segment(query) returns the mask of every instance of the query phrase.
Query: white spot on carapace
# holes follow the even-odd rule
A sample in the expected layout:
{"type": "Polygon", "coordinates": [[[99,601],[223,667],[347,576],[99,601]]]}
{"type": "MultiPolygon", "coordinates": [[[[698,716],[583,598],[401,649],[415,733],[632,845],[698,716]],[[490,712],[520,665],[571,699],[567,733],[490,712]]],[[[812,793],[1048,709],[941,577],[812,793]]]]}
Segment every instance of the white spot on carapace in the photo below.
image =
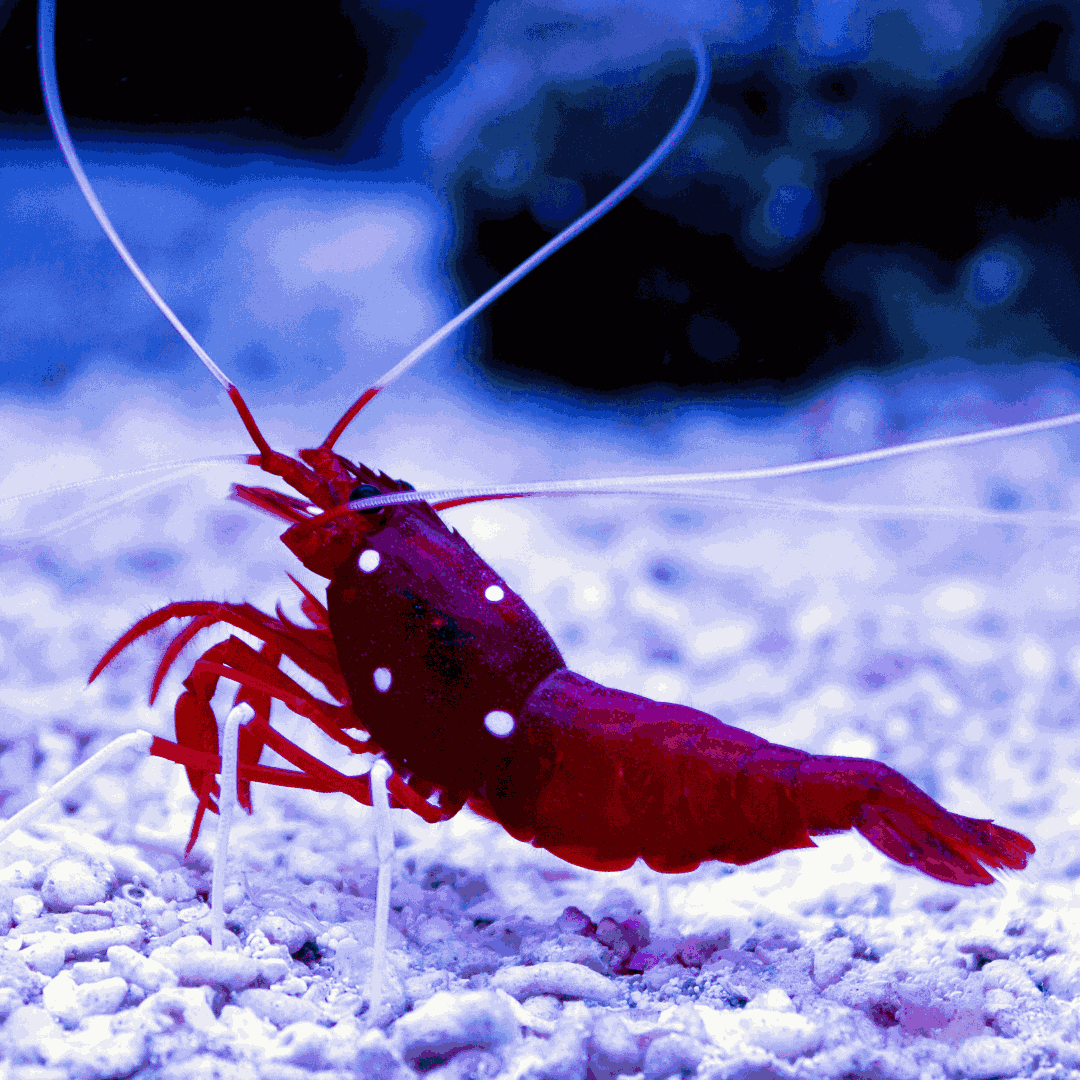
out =
{"type": "Polygon", "coordinates": [[[389,690],[392,682],[392,675],[390,669],[383,667],[374,669],[373,676],[374,685],[379,692],[384,693],[389,690]]]}
{"type": "Polygon", "coordinates": [[[501,601],[506,596],[504,591],[499,585],[489,585],[484,592],[485,599],[493,603],[501,601]]]}
{"type": "Polygon", "coordinates": [[[484,718],[484,726],[494,736],[504,738],[510,735],[513,731],[516,723],[512,715],[504,711],[496,710],[488,713],[484,718]]]}
{"type": "Polygon", "coordinates": [[[361,571],[365,573],[370,573],[377,569],[381,561],[381,557],[379,552],[373,549],[365,549],[358,558],[358,566],[361,571]]]}

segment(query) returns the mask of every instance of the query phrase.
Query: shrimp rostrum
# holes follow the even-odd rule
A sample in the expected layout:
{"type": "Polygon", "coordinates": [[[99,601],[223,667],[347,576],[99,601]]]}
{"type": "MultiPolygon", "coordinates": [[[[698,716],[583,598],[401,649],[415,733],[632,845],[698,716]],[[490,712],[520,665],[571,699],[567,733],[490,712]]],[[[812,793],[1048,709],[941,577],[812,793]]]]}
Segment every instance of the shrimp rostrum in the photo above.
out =
{"type": "MultiPolygon", "coordinates": [[[[342,774],[288,740],[269,723],[275,699],[352,752],[382,755],[393,771],[388,786],[393,805],[410,809],[429,821],[447,820],[467,805],[515,836],[582,868],[620,870],[640,859],[658,872],[686,872],[709,860],[744,865],[785,850],[814,847],[814,837],[855,829],[887,857],[944,882],[965,885],[991,884],[990,869],[1023,869],[1035,845],[1013,829],[949,812],[892,768],[872,760],[814,754],[770,742],[695,709],[606,687],[568,669],[558,647],[526,602],[438,514],[464,502],[538,493],[539,487],[439,498],[335,453],[334,444],[361,408],[403,370],[640,183],[686,131],[709,86],[708,62],[702,45],[694,43],[699,72],[690,105],[655,154],[616,191],[420,347],[359,399],[319,446],[292,457],[270,448],[238,391],[200,349],[195,349],[227,390],[257,448],[248,461],[290,485],[295,495],[264,487],[234,486],[234,497],[289,524],[281,540],[306,568],[327,581],[325,602],[300,584],[306,626],[242,603],[195,601],[172,603],[137,622],[109,649],[91,675],[91,681],[129,645],[173,619],[189,620],[168,645],[153,680],[151,700],[186,645],[202,630],[223,623],[262,642],[256,649],[235,635],[205,651],[194,664],[175,707],[175,742],[155,738],[151,752],[183,765],[199,803],[190,839],[195,841],[206,810],[217,811],[218,723],[210,704],[221,678],[237,683],[236,702],[249,704],[254,715],[239,733],[239,799],[249,810],[251,782],[343,792],[370,806],[370,778],[342,774]],[[322,685],[331,701],[318,699],[280,669],[285,657],[322,685]],[[289,762],[291,769],[259,765],[267,746],[289,762]]],[[[49,111],[65,154],[84,182],[53,88],[49,111]]]]}

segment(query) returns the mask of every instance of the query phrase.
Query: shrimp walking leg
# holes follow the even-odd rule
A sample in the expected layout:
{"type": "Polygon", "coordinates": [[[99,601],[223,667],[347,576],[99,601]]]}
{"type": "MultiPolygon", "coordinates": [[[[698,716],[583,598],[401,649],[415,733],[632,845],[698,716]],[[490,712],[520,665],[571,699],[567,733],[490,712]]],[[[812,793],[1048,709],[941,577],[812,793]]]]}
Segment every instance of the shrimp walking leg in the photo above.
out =
{"type": "Polygon", "coordinates": [[[16,831],[41,816],[50,805],[59,801],[100,770],[119,754],[132,750],[145,754],[151,751],[154,738],[149,732],[138,729],[113,739],[106,747],[96,753],[47,790],[44,794],[0,825],[0,843],[5,840],[16,831]]]}
{"type": "Polygon", "coordinates": [[[374,832],[378,863],[374,939],[369,995],[369,1021],[373,1025],[378,1023],[382,1002],[383,984],[386,971],[389,910],[389,899],[392,883],[394,840],[390,811],[387,782],[393,771],[385,759],[379,759],[372,767],[370,777],[372,804],[374,812],[374,832]]]}
{"type": "MultiPolygon", "coordinates": [[[[364,728],[351,704],[328,625],[326,609],[298,582],[302,597],[301,608],[313,626],[307,627],[291,622],[278,608],[277,619],[249,605],[195,601],[171,604],[137,622],[113,646],[92,673],[91,682],[120,651],[172,618],[190,618],[190,622],[175,635],[163,654],[152,683],[151,704],[174,661],[198,631],[226,623],[264,640],[257,650],[234,636],[207,649],[194,664],[175,707],[176,744],[156,738],[149,752],[184,765],[191,788],[198,801],[187,850],[195,845],[206,810],[217,813],[218,724],[210,705],[221,678],[239,684],[233,705],[248,703],[255,716],[239,730],[238,801],[245,810],[251,811],[250,782],[345,793],[365,805],[372,805],[365,776],[346,776],[297,746],[270,727],[271,700],[278,700],[294,713],[310,720],[328,737],[353,753],[380,754],[383,749],[373,739],[358,739],[347,732],[364,728]],[[322,684],[338,704],[318,698],[279,669],[278,664],[284,656],[322,684]],[[269,747],[297,768],[297,772],[258,765],[263,747],[269,747]]],[[[408,808],[428,822],[443,821],[456,814],[466,800],[464,795],[414,776],[407,779],[392,771],[387,785],[394,806],[408,808]]]]}
{"type": "Polygon", "coordinates": [[[223,898],[228,854],[229,838],[234,810],[237,803],[239,737],[241,726],[254,718],[256,712],[246,701],[233,707],[226,719],[222,734],[222,761],[219,804],[219,813],[211,892],[211,943],[214,950],[219,951],[223,948],[224,926],[223,898]]]}

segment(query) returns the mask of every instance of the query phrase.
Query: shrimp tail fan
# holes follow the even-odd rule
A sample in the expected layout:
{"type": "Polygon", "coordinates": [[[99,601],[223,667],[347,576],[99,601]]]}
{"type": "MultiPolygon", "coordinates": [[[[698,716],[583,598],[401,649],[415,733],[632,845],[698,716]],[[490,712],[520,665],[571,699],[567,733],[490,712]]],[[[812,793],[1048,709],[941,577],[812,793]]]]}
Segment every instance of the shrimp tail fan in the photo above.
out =
{"type": "Polygon", "coordinates": [[[1034,844],[1021,834],[987,820],[969,818],[938,808],[939,813],[934,815],[877,806],[865,806],[855,822],[856,830],[883,853],[902,864],[911,866],[941,881],[962,885],[991,884],[995,878],[985,869],[1025,869],[1029,855],[1035,852],[1034,844]]]}
{"type": "Polygon", "coordinates": [[[991,884],[995,880],[986,868],[1023,870],[1036,847],[1026,836],[987,820],[970,818],[950,812],[893,769],[878,762],[840,757],[813,757],[803,766],[800,786],[812,819],[809,832],[830,832],[836,827],[853,828],[886,856],[944,882],[961,885],[991,884]]]}

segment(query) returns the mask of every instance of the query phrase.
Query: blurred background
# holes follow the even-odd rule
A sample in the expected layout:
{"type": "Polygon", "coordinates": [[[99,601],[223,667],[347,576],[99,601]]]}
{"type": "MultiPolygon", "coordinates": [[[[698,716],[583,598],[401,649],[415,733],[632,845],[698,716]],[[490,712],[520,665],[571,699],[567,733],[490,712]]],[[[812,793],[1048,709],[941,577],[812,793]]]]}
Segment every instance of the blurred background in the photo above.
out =
{"type": "MultiPolygon", "coordinates": [[[[1077,348],[1075,256],[1080,225],[1070,178],[1075,147],[1080,50],[1071,6],[1010,0],[785,3],[766,9],[726,4],[439,4],[347,1],[313,3],[288,20],[269,20],[256,4],[193,4],[177,20],[125,1],[100,8],[60,4],[57,23],[59,80],[70,123],[84,154],[102,153],[100,179],[128,159],[148,176],[162,169],[188,190],[186,211],[160,204],[145,223],[175,275],[216,261],[208,217],[234,213],[257,176],[323,191],[361,184],[417,194],[433,214],[425,255],[453,307],[463,306],[606,193],[648,155],[682,109],[693,82],[693,60],[683,43],[690,27],[703,33],[715,66],[709,97],[689,138],[638,194],[513,291],[456,342],[474,374],[508,390],[529,385],[581,400],[682,402],[703,396],[726,408],[786,408],[843,373],[884,377],[917,363],[948,360],[948,371],[1074,356],[1077,348]]],[[[152,309],[137,327],[103,295],[123,268],[68,259],[67,273],[93,281],[102,322],[36,333],[12,326],[21,305],[7,286],[2,378],[28,392],[49,378],[51,335],[65,333],[67,376],[75,376],[90,349],[154,356],[154,370],[182,378],[187,363],[152,309]]],[[[37,86],[34,2],[21,0],[0,14],[0,120],[9,177],[16,163],[56,161],[37,86]]],[[[227,349],[246,384],[317,386],[342,358],[325,355],[332,310],[302,311],[321,358],[304,357],[270,333],[238,327],[227,349]]],[[[19,270],[51,262],[48,245],[9,220],[4,231],[19,270]]],[[[211,316],[188,284],[176,283],[172,300],[204,327],[211,316]]]]}
{"type": "MultiPolygon", "coordinates": [[[[715,65],[708,100],[684,142],[642,188],[374,402],[339,445],[342,452],[423,486],[778,464],[1078,410],[1076,146],[1080,43],[1071,5],[963,0],[676,5],[312,3],[285,22],[254,5],[188,5],[166,17],[130,3],[91,8],[61,1],[57,15],[59,83],[74,138],[99,195],[144,269],[244,394],[275,446],[312,446],[367,384],[632,171],[673,125],[694,84],[687,33],[701,32],[715,65]]],[[[576,500],[460,509],[446,516],[539,611],[573,667],[602,682],[699,707],[781,743],[886,760],[957,811],[991,816],[1037,837],[1048,873],[1080,878],[1074,742],[1078,682],[1076,436],[1071,431],[716,494],[708,500],[576,500]]],[[[0,8],[0,450],[4,498],[155,463],[248,449],[227,402],[135,285],[85,208],[45,124],[36,76],[34,3],[0,8]]],[[[162,634],[85,692],[85,676],[110,641],[154,606],[189,597],[245,599],[271,610],[297,567],[277,541],[278,527],[224,501],[230,481],[262,482],[251,468],[227,465],[132,496],[124,478],[1,505],[4,753],[0,764],[5,813],[27,798],[27,777],[61,772],[104,736],[137,724],[167,732],[171,694],[151,713],[142,696],[162,634]],[[74,511],[87,516],[54,538],[52,528],[74,511]]]]}

